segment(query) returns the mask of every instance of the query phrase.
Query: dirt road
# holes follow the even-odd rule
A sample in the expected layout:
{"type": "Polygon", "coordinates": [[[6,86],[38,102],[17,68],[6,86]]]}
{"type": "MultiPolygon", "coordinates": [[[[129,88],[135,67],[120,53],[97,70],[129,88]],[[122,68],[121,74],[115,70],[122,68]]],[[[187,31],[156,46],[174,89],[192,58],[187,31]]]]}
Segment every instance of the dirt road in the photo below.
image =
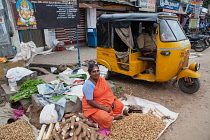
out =
{"type": "MultiPolygon", "coordinates": [[[[129,77],[117,74],[113,75],[110,80],[116,84],[118,88],[118,94],[123,92],[129,94],[158,103],[179,114],[178,119],[174,123],[170,125],[166,131],[158,140],[210,140],[210,80],[210,49],[208,49],[203,52],[201,52],[202,56],[195,58],[190,58],[190,64],[194,62],[198,62],[201,64],[201,68],[198,72],[201,74],[200,81],[201,85],[200,89],[197,93],[193,94],[188,94],[184,93],[179,89],[177,83],[174,87],[172,84],[173,80],[167,82],[161,83],[152,83],[144,81],[135,80],[129,77]]],[[[195,53],[192,49],[191,53],[195,53]]]]}

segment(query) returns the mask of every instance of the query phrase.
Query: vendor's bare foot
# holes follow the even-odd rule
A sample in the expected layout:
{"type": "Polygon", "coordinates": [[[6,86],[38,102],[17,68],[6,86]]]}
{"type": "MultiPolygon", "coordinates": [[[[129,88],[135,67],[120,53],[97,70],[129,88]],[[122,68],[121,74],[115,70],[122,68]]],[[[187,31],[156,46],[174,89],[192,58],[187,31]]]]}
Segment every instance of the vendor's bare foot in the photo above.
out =
{"type": "Polygon", "coordinates": [[[114,120],[121,120],[123,117],[123,115],[116,115],[115,117],[114,115],[114,120]]]}

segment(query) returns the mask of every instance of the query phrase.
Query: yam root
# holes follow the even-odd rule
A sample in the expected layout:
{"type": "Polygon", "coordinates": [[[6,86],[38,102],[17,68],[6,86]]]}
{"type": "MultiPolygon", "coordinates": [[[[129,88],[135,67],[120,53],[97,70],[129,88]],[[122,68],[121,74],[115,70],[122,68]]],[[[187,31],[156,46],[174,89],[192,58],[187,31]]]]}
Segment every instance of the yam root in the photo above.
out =
{"type": "Polygon", "coordinates": [[[68,123],[72,122],[71,121],[70,117],[69,119],[66,119],[67,124],[68,123]]]}
{"type": "Polygon", "coordinates": [[[52,135],[55,140],[61,140],[60,136],[59,135],[54,128],[52,131],[52,135]]]}
{"type": "Polygon", "coordinates": [[[74,113],[68,113],[70,114],[66,114],[65,113],[64,118],[69,118],[75,115],[74,113]]]}
{"type": "Polygon", "coordinates": [[[73,129],[74,128],[74,124],[76,119],[76,116],[72,116],[71,119],[71,124],[70,128],[73,129]]]}
{"type": "Polygon", "coordinates": [[[95,130],[91,129],[90,129],[91,134],[90,135],[90,140],[96,140],[96,138],[95,135],[96,137],[95,130]]]}
{"type": "Polygon", "coordinates": [[[99,133],[98,140],[103,140],[105,136],[99,133]]]}
{"type": "Polygon", "coordinates": [[[77,137],[80,133],[82,128],[81,124],[82,125],[80,121],[77,128],[75,131],[75,135],[77,135],[77,137]]]}
{"type": "Polygon", "coordinates": [[[88,128],[86,132],[87,137],[90,138],[91,133],[90,135],[90,129],[88,128]]]}
{"type": "Polygon", "coordinates": [[[77,140],[77,136],[75,134],[73,137],[73,140],[77,140]]]}
{"type": "Polygon", "coordinates": [[[78,140],[82,140],[82,133],[80,133],[77,138],[78,140]]]}
{"type": "Polygon", "coordinates": [[[57,132],[59,133],[57,134],[61,134],[62,130],[60,127],[57,132]]]}
{"type": "Polygon", "coordinates": [[[65,135],[64,134],[62,138],[65,139],[69,137],[70,131],[68,131],[65,135]]]}
{"type": "Polygon", "coordinates": [[[74,134],[75,129],[71,129],[69,135],[71,138],[74,134]]]}
{"type": "Polygon", "coordinates": [[[89,138],[87,136],[83,139],[88,140],[89,140],[89,138]]]}
{"type": "Polygon", "coordinates": [[[62,131],[64,134],[67,133],[67,132],[70,128],[70,124],[69,123],[65,123],[67,124],[62,128],[62,131]]]}
{"type": "Polygon", "coordinates": [[[79,117],[82,119],[87,119],[82,113],[78,115],[80,116],[79,117]]]}
{"type": "Polygon", "coordinates": [[[99,131],[99,128],[91,128],[97,132],[99,131]]]}
{"type": "Polygon", "coordinates": [[[63,118],[62,119],[62,123],[63,123],[67,122],[65,120],[67,119],[63,118]]]}
{"type": "Polygon", "coordinates": [[[80,118],[78,117],[77,116],[75,120],[76,122],[80,121],[80,118]]]}
{"type": "Polygon", "coordinates": [[[86,137],[87,129],[87,127],[83,124],[81,125],[82,129],[82,138],[86,137]]]}
{"type": "Polygon", "coordinates": [[[111,139],[107,136],[104,136],[104,140],[109,140],[111,139]]]}
{"type": "Polygon", "coordinates": [[[97,123],[93,123],[86,121],[88,122],[85,122],[88,126],[98,128],[98,124],[97,123]]]}

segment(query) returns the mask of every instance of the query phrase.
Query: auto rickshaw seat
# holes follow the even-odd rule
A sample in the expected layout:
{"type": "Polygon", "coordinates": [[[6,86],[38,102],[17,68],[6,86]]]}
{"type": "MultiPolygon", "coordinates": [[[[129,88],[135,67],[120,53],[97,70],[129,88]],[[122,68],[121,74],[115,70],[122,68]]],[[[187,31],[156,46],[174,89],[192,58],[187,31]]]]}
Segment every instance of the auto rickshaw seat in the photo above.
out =
{"type": "Polygon", "coordinates": [[[150,61],[155,62],[155,59],[153,58],[146,57],[140,56],[139,58],[138,56],[138,60],[146,61],[150,61]]]}

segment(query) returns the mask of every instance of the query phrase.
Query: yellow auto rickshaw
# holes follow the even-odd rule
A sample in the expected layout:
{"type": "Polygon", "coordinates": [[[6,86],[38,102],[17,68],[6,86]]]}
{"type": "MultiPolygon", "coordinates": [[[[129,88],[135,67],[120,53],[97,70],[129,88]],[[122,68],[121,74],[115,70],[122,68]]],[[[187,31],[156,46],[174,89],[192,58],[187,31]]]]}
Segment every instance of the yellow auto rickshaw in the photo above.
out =
{"type": "Polygon", "coordinates": [[[112,72],[118,73],[130,76],[134,79],[144,80],[152,82],[164,82],[176,77],[174,83],[178,82],[179,87],[182,91],[190,94],[194,93],[198,91],[200,87],[200,83],[199,79],[200,75],[197,71],[201,68],[199,63],[191,63],[188,68],[188,63],[191,45],[182,28],[179,23],[176,15],[174,14],[160,12],[162,13],[131,13],[109,14],[105,14],[101,15],[98,19],[97,26],[97,62],[101,65],[105,66],[108,70],[106,75],[106,79],[110,78],[112,72]],[[139,51],[137,43],[137,39],[146,25],[152,23],[156,40],[156,59],[152,58],[144,57],[143,53],[139,51]],[[166,40],[162,40],[161,36],[164,32],[168,32],[166,36],[171,37],[166,40]],[[155,66],[153,73],[148,72],[148,69],[152,67],[155,66]]]}

